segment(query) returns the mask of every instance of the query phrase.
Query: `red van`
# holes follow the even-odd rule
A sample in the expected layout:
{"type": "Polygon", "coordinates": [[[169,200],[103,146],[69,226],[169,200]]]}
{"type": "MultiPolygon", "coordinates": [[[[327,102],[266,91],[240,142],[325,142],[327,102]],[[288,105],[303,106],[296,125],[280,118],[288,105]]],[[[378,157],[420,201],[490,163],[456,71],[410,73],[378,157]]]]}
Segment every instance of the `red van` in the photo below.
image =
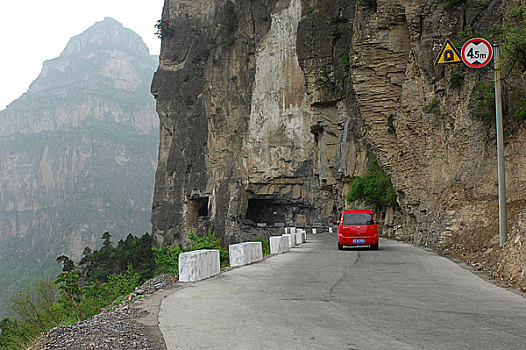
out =
{"type": "Polygon", "coordinates": [[[379,239],[376,221],[373,212],[370,210],[344,210],[342,212],[340,220],[338,224],[338,249],[342,250],[344,246],[362,246],[367,245],[374,250],[378,250],[379,239]]]}

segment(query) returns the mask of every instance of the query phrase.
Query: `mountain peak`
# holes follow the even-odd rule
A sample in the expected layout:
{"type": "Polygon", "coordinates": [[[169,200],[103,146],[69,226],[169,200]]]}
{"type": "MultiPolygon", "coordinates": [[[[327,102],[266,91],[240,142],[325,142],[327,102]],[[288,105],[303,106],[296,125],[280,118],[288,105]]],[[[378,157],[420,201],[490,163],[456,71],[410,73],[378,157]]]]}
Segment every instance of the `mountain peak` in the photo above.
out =
{"type": "Polygon", "coordinates": [[[70,100],[80,96],[99,94],[103,91],[110,95],[129,94],[139,94],[135,98],[150,100],[149,84],[156,65],[156,59],[150,56],[148,49],[138,34],[124,27],[121,23],[110,17],[106,17],[101,21],[97,22],[75,37],[71,38],[60,56],[44,62],[42,70],[37,79],[32,82],[27,93],[10,104],[6,109],[35,107],[39,107],[42,103],[34,94],[45,94],[55,96],[70,100]]]}
{"type": "MultiPolygon", "coordinates": [[[[102,22],[102,23],[111,23],[116,24],[120,26],[122,26],[122,24],[116,20],[110,17],[105,17],[103,21],[102,22]]],[[[101,22],[97,22],[97,23],[101,23],[101,22]]]]}
{"type": "Polygon", "coordinates": [[[106,17],[101,21],[97,22],[78,35],[71,38],[65,49],[60,56],[75,55],[81,53],[86,50],[89,51],[95,48],[105,47],[109,47],[125,49],[131,49],[136,52],[144,53],[149,55],[148,48],[139,35],[130,29],[126,28],[118,21],[110,17],[106,17]]]}

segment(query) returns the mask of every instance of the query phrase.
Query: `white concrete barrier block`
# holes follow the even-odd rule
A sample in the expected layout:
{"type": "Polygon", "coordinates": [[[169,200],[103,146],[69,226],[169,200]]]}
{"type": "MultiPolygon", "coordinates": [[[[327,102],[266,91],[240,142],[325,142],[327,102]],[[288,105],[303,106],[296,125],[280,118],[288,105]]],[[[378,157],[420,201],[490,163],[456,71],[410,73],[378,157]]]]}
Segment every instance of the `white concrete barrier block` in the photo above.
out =
{"type": "Polygon", "coordinates": [[[270,237],[270,244],[271,254],[281,254],[287,251],[289,251],[289,238],[286,236],[272,236],[274,237],[270,237]]]}
{"type": "Polygon", "coordinates": [[[194,251],[179,254],[179,282],[196,282],[216,275],[220,273],[220,259],[219,250],[198,250],[194,251]]]}
{"type": "Polygon", "coordinates": [[[307,237],[306,230],[304,229],[301,230],[303,241],[304,244],[307,240],[307,237]]]}
{"type": "Polygon", "coordinates": [[[281,236],[286,237],[288,244],[289,250],[292,246],[292,235],[290,234],[285,234],[281,236]]]}
{"type": "Polygon", "coordinates": [[[313,228],[312,231],[313,236],[315,234],[317,234],[317,229],[313,228]]]}
{"type": "Polygon", "coordinates": [[[282,240],[281,240],[280,244],[282,247],[280,248],[284,251],[282,252],[288,252],[290,249],[290,237],[282,236],[282,240]]]}
{"type": "Polygon", "coordinates": [[[292,234],[291,235],[291,242],[290,246],[293,247],[297,246],[299,244],[298,242],[298,238],[296,233],[292,234]]]}
{"type": "Polygon", "coordinates": [[[296,246],[297,245],[304,243],[304,236],[302,230],[296,230],[296,232],[293,236],[295,237],[296,246]]]}
{"type": "Polygon", "coordinates": [[[241,266],[254,263],[263,260],[262,249],[262,242],[244,242],[246,243],[235,244],[229,246],[229,258],[230,266],[241,266]]]}
{"type": "Polygon", "coordinates": [[[282,245],[281,243],[282,239],[286,239],[286,237],[280,236],[273,236],[269,238],[270,246],[270,250],[271,254],[279,254],[283,253],[282,245]]]}

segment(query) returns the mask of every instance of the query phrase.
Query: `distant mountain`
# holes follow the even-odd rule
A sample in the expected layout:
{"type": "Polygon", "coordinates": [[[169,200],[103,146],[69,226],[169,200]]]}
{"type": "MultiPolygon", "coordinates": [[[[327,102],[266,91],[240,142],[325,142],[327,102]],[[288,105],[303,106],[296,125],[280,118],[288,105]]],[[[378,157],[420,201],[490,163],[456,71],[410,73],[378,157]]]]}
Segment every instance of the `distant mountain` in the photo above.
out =
{"type": "Polygon", "coordinates": [[[45,62],[42,71],[27,92],[0,112],[0,295],[4,296],[37,276],[50,276],[59,270],[55,257],[64,254],[79,258],[84,246],[98,247],[102,233],[109,231],[115,241],[129,233],[140,234],[151,231],[150,217],[158,144],[158,120],[155,110],[155,102],[150,93],[150,83],[157,64],[157,57],[151,55],[140,37],[111,18],[106,18],[71,39],[59,57],[45,62]]]}

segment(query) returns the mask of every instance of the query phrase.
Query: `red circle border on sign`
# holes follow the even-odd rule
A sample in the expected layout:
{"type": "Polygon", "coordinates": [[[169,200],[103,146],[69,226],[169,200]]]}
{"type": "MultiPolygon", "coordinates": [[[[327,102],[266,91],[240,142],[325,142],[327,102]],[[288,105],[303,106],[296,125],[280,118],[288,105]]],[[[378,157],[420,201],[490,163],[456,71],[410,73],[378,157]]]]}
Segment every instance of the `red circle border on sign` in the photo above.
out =
{"type": "Polygon", "coordinates": [[[480,38],[474,38],[469,40],[463,45],[461,52],[462,60],[467,66],[468,66],[472,68],[481,68],[485,66],[489,63],[493,56],[493,48],[491,44],[486,39],[480,38]],[[489,53],[488,57],[483,63],[479,64],[471,64],[467,62],[464,58],[465,50],[467,46],[471,43],[477,41],[485,43],[489,49],[489,53]]]}

